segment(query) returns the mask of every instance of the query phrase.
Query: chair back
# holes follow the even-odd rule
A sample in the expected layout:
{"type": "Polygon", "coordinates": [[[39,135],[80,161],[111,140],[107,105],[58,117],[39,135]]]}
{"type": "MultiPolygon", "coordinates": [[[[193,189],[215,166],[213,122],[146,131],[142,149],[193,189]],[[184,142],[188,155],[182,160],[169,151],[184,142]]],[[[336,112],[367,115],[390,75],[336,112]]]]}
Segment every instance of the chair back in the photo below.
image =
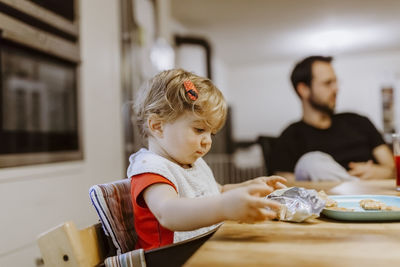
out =
{"type": "Polygon", "coordinates": [[[124,179],[113,182],[95,185],[90,188],[89,192],[91,200],[98,214],[103,226],[105,234],[109,236],[117,251],[117,255],[109,257],[104,262],[106,267],[116,267],[125,266],[129,267],[144,266],[151,267],[156,266],[175,267],[182,266],[187,259],[208,239],[212,236],[216,229],[184,241],[146,251],[139,249],[135,250],[135,246],[137,237],[134,226],[134,217],[130,191],[130,179],[124,179]]]}
{"type": "Polygon", "coordinates": [[[271,169],[271,157],[273,148],[277,139],[276,137],[268,136],[259,136],[257,140],[257,143],[261,146],[263,153],[267,175],[273,175],[274,170],[271,169]]]}
{"type": "Polygon", "coordinates": [[[123,179],[108,183],[95,185],[90,188],[89,193],[92,203],[95,208],[103,226],[105,234],[109,236],[116,249],[118,255],[130,251],[134,250],[137,239],[137,237],[134,225],[134,216],[130,190],[130,179],[123,179]]]}

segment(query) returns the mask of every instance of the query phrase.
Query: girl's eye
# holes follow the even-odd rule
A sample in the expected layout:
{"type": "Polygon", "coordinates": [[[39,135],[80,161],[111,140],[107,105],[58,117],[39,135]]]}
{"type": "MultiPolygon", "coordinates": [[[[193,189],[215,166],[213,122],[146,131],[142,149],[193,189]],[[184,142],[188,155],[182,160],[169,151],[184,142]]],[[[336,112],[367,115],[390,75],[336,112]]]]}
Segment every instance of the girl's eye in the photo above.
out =
{"type": "Polygon", "coordinates": [[[194,128],[195,130],[195,132],[199,133],[203,133],[205,130],[201,128],[194,128]]]}

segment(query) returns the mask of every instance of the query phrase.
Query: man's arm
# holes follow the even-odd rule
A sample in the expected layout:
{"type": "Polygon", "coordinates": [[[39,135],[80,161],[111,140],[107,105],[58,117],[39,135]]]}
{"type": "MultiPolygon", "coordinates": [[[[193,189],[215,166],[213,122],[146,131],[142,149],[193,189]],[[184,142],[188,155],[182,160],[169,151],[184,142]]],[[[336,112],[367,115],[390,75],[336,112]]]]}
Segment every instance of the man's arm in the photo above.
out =
{"type": "Polygon", "coordinates": [[[382,169],[382,177],[385,178],[394,178],[395,170],[394,159],[393,154],[389,147],[385,144],[381,144],[383,145],[378,146],[373,150],[373,154],[377,161],[380,168],[381,167],[382,169]]]}
{"type": "Polygon", "coordinates": [[[349,174],[356,176],[362,179],[389,179],[394,178],[394,164],[393,155],[390,149],[386,144],[383,144],[378,146],[373,149],[373,155],[377,161],[377,164],[372,163],[372,161],[364,162],[353,162],[349,163],[349,174]]]}

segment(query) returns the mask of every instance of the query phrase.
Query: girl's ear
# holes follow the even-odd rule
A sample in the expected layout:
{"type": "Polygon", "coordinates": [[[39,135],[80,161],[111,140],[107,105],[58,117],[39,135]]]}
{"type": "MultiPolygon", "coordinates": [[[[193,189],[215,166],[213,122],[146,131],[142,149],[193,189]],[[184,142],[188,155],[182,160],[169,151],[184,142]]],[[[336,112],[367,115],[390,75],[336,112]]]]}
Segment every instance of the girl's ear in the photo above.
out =
{"type": "Polygon", "coordinates": [[[156,114],[151,114],[148,118],[147,122],[149,131],[153,136],[161,138],[162,136],[163,138],[163,131],[164,121],[156,114]]]}

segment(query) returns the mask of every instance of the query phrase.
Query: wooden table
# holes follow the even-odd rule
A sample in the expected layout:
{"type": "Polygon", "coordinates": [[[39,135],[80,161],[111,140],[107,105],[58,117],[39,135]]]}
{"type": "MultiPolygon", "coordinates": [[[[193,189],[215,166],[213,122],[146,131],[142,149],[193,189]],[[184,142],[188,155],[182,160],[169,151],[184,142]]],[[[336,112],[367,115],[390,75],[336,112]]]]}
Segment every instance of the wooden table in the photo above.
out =
{"type": "MultiPolygon", "coordinates": [[[[340,266],[400,266],[400,222],[346,222],[336,221],[324,218],[319,218],[303,223],[295,223],[276,221],[268,221],[256,224],[241,224],[234,222],[225,222],[211,238],[192,256],[184,266],[188,267],[197,266],[340,266]]],[[[294,185],[309,188],[323,189],[329,194],[373,194],[400,195],[400,193],[395,191],[395,185],[393,180],[384,180],[380,181],[347,182],[341,184],[323,183],[316,184],[310,183],[298,183],[294,185]]]]}

